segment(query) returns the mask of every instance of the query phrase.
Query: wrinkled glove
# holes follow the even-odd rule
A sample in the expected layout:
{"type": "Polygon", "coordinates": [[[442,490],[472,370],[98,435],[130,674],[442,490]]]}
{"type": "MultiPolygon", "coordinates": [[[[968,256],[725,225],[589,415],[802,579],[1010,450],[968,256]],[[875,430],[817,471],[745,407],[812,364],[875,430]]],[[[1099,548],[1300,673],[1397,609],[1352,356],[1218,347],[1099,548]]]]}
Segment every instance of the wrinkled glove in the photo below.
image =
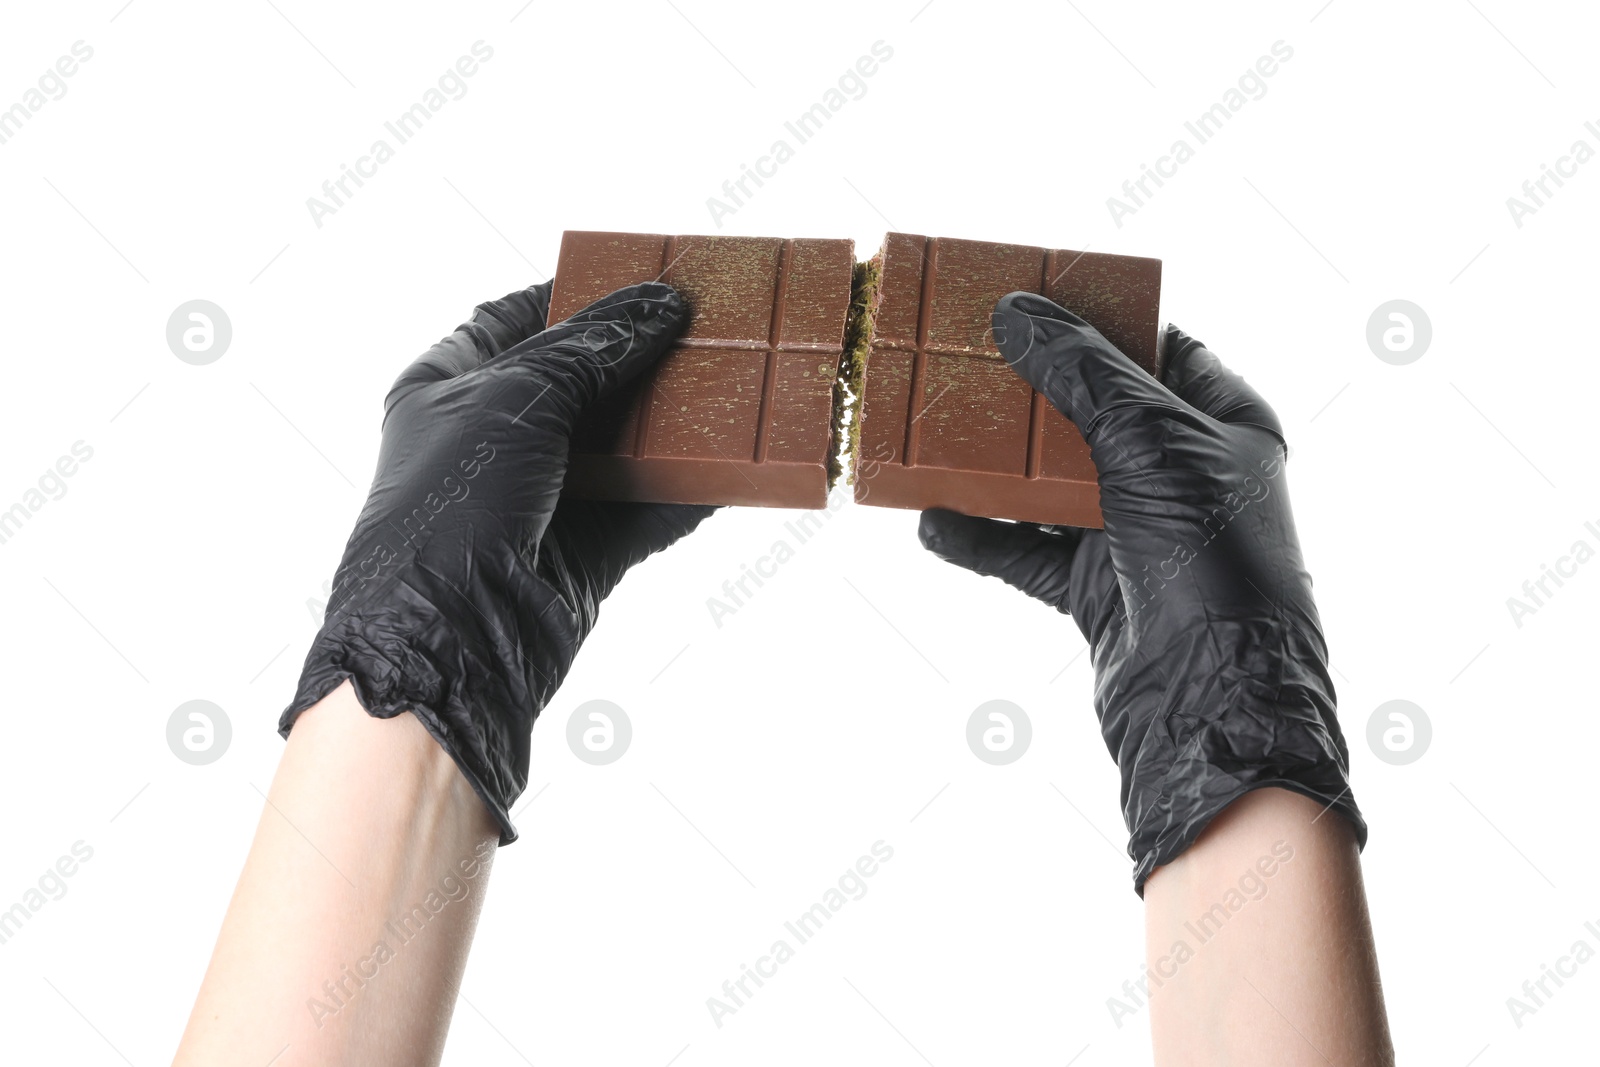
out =
{"type": "Polygon", "coordinates": [[[594,623],[600,603],[628,568],[692,531],[713,507],[597,502],[562,497],[570,431],[585,406],[658,360],[688,319],[685,303],[669,286],[649,283],[620,290],[547,330],[548,283],[479,306],[470,321],[416,360],[398,379],[386,398],[382,442],[372,489],[337,570],[325,619],[307,657],[295,698],[279,722],[286,738],[297,716],[348,678],[365,710],[383,719],[411,710],[453,758],[500,825],[502,845],[517,837],[507,810],[526,785],[532,723],[557,688],[594,623]]]}
{"type": "Polygon", "coordinates": [[[1122,773],[1121,797],[1138,893],[1153,870],[1180,855],[1223,808],[1249,790],[1275,785],[1304,795],[1346,816],[1364,847],[1367,829],[1348,788],[1348,752],[1338,724],[1325,644],[1282,477],[1287,448],[1277,416],[1263,399],[1199,342],[1167,327],[1165,388],[1123,355],[1084,320],[1040,296],[1014,292],[998,302],[992,319],[996,344],[1010,365],[1082,431],[1098,471],[1104,530],[1078,530],[999,522],[935,509],[922,514],[921,543],[946,561],[997,578],[1073,617],[1089,644],[1095,675],[1095,705],[1104,738],[1122,773]]]}

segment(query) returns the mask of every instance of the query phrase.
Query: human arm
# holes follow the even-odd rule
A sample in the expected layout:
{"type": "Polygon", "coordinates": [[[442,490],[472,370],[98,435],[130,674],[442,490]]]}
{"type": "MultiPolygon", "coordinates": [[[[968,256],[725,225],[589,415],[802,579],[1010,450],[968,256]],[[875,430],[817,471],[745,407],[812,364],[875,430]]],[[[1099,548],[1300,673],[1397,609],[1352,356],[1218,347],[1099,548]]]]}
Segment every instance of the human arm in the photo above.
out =
{"type": "MultiPolygon", "coordinates": [[[[1216,856],[1223,871],[1236,859],[1225,813],[1244,800],[1288,812],[1271,794],[1297,795],[1321,812],[1314,851],[1340,870],[1337,886],[1360,886],[1355,849],[1365,841],[1366,826],[1349,790],[1347,749],[1337,720],[1326,647],[1285,488],[1286,447],[1278,418],[1262,398],[1200,343],[1170,327],[1165,338],[1164,384],[1139,369],[1077,315],[1033,294],[1011,294],[994,311],[995,342],[1012,367],[1083,431],[1099,474],[1104,530],[1047,528],[969,517],[941,509],[924,513],[920,531],[924,545],[949,562],[1000,579],[1072,617],[1088,643],[1095,671],[1095,705],[1105,743],[1119,766],[1135,888],[1146,898],[1155,952],[1170,949],[1157,940],[1219,885],[1205,857],[1216,856]],[[1349,838],[1349,850],[1324,839],[1332,822],[1349,838]]],[[[1295,973],[1324,977],[1316,947],[1326,935],[1350,944],[1371,944],[1365,912],[1344,898],[1316,898],[1328,884],[1305,883],[1294,907],[1280,908],[1293,894],[1274,890],[1271,931],[1292,967],[1272,980],[1295,973]],[[1327,915],[1331,932],[1295,926],[1306,915],[1327,915]]],[[[1182,998],[1154,994],[1150,1009],[1159,1034],[1202,1024],[1182,998]]],[[[1163,1042],[1160,1063],[1252,1062],[1249,1028],[1209,1058],[1185,1058],[1163,1042]]],[[[1338,1019],[1349,1034],[1386,1034],[1373,965],[1367,1010],[1338,1019]]],[[[1207,991],[1246,1006],[1254,994],[1240,981],[1223,981],[1207,991]]],[[[1223,953],[1212,951],[1208,963],[1235,975],[1223,953]]]]}
{"type": "Polygon", "coordinates": [[[180,1064],[432,1064],[439,1059],[495,845],[515,838],[509,810],[527,782],[530,730],[595,623],[600,604],[628,568],[696,527],[712,508],[589,501],[563,495],[569,433],[586,405],[659,359],[688,316],[680,297],[666,285],[638,285],[611,295],[547,330],[548,284],[480,305],[470,321],[432,347],[401,375],[386,399],[383,438],[373,486],[340,562],[323,626],[311,646],[295,698],[279,723],[288,743],[176,1061],[180,1064]]]}

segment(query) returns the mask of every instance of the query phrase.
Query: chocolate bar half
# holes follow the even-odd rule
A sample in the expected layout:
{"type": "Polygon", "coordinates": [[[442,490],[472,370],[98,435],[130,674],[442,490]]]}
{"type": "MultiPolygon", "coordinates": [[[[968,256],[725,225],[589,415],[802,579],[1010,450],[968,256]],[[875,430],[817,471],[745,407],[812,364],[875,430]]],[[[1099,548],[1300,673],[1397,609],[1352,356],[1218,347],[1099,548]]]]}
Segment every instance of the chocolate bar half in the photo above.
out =
{"type": "Polygon", "coordinates": [[[863,344],[852,352],[844,374],[862,403],[859,426],[851,430],[857,502],[899,508],[944,507],[974,515],[1086,527],[1102,527],[1095,467],[1079,430],[1011,369],[991,340],[991,312],[999,298],[1018,289],[1040,294],[1082,316],[1145,371],[1160,376],[1160,260],[891,233],[867,272],[871,324],[863,344]]]}
{"type": "Polygon", "coordinates": [[[548,317],[557,323],[597,299],[627,285],[658,280],[674,286],[690,305],[691,322],[661,362],[624,390],[602,400],[585,413],[573,438],[565,489],[576,495],[603,499],[812,508],[825,504],[834,444],[834,393],[851,299],[854,253],[852,240],[655,235],[569,231],[563,237],[548,317]]]}

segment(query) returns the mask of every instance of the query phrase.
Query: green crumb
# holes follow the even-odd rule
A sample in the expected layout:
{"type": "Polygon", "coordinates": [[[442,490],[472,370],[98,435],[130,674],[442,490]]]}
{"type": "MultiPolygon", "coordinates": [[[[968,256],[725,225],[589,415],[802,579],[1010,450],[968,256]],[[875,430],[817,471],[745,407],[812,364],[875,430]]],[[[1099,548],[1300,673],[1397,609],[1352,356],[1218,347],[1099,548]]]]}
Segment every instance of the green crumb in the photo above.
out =
{"type": "Polygon", "coordinates": [[[846,325],[843,348],[833,392],[832,426],[828,486],[830,492],[844,481],[847,472],[853,482],[859,454],[862,394],[882,267],[881,253],[873,259],[855,264],[852,277],[852,296],[846,325]]]}

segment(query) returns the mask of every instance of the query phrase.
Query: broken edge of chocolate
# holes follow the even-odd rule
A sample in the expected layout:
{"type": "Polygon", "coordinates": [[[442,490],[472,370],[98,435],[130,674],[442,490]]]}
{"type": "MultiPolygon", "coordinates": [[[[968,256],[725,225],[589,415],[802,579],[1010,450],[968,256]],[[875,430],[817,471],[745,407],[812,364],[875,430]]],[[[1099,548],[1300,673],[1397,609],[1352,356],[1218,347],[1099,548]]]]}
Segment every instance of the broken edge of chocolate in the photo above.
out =
{"type": "Polygon", "coordinates": [[[859,459],[861,399],[874,315],[876,311],[881,273],[881,254],[856,264],[852,276],[851,302],[834,394],[832,448],[829,461],[829,491],[858,476],[859,459]]]}

